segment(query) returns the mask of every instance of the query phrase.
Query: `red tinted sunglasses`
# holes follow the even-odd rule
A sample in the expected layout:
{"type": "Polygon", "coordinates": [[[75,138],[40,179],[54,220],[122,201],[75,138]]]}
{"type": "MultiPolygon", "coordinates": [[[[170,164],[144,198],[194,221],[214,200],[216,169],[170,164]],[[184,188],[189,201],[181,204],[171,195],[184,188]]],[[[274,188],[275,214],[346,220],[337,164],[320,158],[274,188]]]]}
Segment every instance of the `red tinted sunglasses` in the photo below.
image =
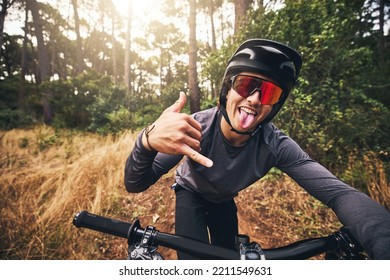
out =
{"type": "Polygon", "coordinates": [[[280,99],[282,95],[283,90],[278,86],[271,82],[256,77],[243,75],[236,75],[231,78],[232,87],[238,94],[244,98],[247,98],[258,90],[260,93],[260,100],[261,104],[268,105],[273,105],[277,103],[280,99]]]}

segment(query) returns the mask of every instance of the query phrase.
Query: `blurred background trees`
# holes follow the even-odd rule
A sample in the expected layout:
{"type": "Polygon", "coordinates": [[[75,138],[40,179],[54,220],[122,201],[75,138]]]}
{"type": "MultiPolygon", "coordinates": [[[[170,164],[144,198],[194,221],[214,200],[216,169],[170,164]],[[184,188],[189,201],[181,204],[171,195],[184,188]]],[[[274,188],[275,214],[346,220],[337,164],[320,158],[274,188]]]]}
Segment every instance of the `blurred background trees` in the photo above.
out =
{"type": "Polygon", "coordinates": [[[187,113],[217,105],[220,83],[228,60],[235,48],[244,40],[255,37],[281,41],[296,49],[302,54],[304,63],[299,82],[282,111],[275,119],[275,123],[305,148],[310,154],[336,173],[340,173],[350,182],[359,182],[359,159],[368,151],[380,153],[385,160],[390,148],[389,125],[390,87],[389,0],[339,0],[335,1],[319,0],[302,1],[286,0],[214,0],[180,1],[169,0],[151,1],[154,8],[142,12],[137,1],[87,0],[58,1],[16,0],[2,0],[0,15],[0,128],[4,130],[44,123],[55,127],[104,133],[117,133],[126,129],[137,130],[153,120],[178,97],[179,90],[190,93],[191,97],[186,107],[187,113]],[[7,26],[16,23],[20,25],[19,32],[12,32],[7,26]],[[356,167],[353,172],[348,172],[352,164],[356,167]]]}

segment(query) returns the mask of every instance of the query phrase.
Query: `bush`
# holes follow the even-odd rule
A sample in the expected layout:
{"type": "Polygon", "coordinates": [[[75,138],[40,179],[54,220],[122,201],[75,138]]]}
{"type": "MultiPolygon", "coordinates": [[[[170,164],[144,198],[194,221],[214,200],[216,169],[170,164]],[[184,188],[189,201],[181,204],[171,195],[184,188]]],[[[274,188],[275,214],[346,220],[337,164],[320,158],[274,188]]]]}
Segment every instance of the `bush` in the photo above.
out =
{"type": "Polygon", "coordinates": [[[102,134],[108,134],[110,133],[117,134],[125,130],[129,129],[134,130],[134,126],[133,117],[131,113],[125,108],[123,106],[119,106],[121,107],[117,110],[106,114],[107,123],[104,126],[97,128],[97,131],[102,134]]]}
{"type": "Polygon", "coordinates": [[[19,77],[12,76],[0,81],[0,129],[7,130],[19,127],[22,127],[30,125],[35,122],[35,116],[40,113],[40,105],[37,105],[38,103],[37,95],[32,84],[25,82],[21,82],[19,77]],[[21,104],[20,95],[21,90],[23,85],[25,91],[29,93],[28,96],[25,96],[23,104],[21,104]]]}

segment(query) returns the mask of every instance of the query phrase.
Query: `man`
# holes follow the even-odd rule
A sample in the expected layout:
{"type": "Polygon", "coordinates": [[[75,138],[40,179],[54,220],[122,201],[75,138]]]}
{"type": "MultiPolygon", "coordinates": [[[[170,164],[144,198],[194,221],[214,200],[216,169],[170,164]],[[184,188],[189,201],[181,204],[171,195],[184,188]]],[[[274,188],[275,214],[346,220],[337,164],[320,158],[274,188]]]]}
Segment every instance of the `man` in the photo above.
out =
{"type": "MultiPolygon", "coordinates": [[[[312,195],[333,209],[339,219],[368,252],[371,258],[390,259],[390,213],[367,196],[342,182],[321,165],[313,160],[290,138],[285,135],[270,122],[282,107],[297,79],[302,63],[301,57],[296,51],[285,45],[270,40],[254,39],[245,42],[238,48],[229,61],[226,69],[220,94],[219,106],[190,116],[180,112],[186,101],[185,93],[181,93],[178,101],[164,111],[162,115],[141,133],[126,163],[125,172],[125,184],[128,192],[140,192],[146,189],[177,164],[185,156],[176,173],[174,188],[176,195],[176,234],[186,236],[228,248],[234,248],[234,237],[238,232],[237,210],[234,199],[238,192],[260,179],[274,166],[287,174],[312,195]]],[[[192,257],[179,253],[179,259],[188,259],[192,257]]]]}

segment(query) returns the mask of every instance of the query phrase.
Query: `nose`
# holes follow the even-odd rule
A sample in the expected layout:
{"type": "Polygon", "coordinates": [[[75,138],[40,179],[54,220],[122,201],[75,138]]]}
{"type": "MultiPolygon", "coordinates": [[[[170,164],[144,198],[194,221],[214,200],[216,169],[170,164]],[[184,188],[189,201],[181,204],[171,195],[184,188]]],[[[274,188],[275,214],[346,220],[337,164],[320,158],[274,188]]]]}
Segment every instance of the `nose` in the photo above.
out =
{"type": "Polygon", "coordinates": [[[261,101],[260,99],[261,95],[261,91],[259,90],[255,90],[252,94],[247,97],[247,99],[250,103],[254,104],[258,104],[261,105],[261,101]]]}

